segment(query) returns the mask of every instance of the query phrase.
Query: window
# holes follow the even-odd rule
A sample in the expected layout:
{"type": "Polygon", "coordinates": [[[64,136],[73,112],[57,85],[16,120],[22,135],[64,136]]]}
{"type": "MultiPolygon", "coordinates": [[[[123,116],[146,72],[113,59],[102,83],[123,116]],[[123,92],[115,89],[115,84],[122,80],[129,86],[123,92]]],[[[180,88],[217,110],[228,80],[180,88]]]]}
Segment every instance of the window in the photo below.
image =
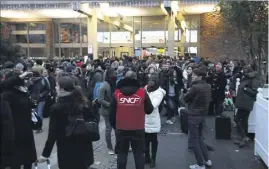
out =
{"type": "Polygon", "coordinates": [[[60,26],[60,39],[61,43],[79,43],[80,41],[80,25],[78,24],[65,23],[61,23],[60,26]]]}
{"type": "Polygon", "coordinates": [[[46,41],[46,37],[45,34],[29,34],[29,43],[43,43],[43,45],[46,41]]]}
{"type": "Polygon", "coordinates": [[[101,43],[109,43],[110,41],[110,33],[108,32],[98,32],[97,35],[97,41],[101,43]]]}
{"type": "Polygon", "coordinates": [[[44,48],[29,48],[29,56],[32,57],[46,57],[46,49],[44,48]]]}
{"type": "Polygon", "coordinates": [[[186,42],[190,42],[194,43],[198,42],[198,31],[196,30],[192,30],[186,29],[186,42]]]}
{"type": "Polygon", "coordinates": [[[11,30],[16,31],[26,31],[27,29],[27,24],[25,23],[12,23],[10,24],[11,30]]]}
{"type": "Polygon", "coordinates": [[[87,34],[88,36],[87,29],[87,25],[83,24],[81,26],[81,35],[82,41],[83,43],[87,43],[88,42],[88,38],[87,34]]]}
{"type": "Polygon", "coordinates": [[[29,30],[46,30],[46,25],[41,23],[29,23],[29,30]]]}
{"type": "Polygon", "coordinates": [[[80,48],[61,48],[61,57],[73,57],[81,55],[80,54],[80,48]]]}
{"type": "Polygon", "coordinates": [[[11,42],[14,43],[28,43],[27,40],[27,35],[13,35],[15,34],[11,35],[11,42]]]}
{"type": "MultiPolygon", "coordinates": [[[[164,43],[164,31],[143,31],[142,34],[142,42],[145,43],[164,43]]],[[[140,36],[141,32],[140,30],[139,33],[135,35],[135,39],[138,40],[140,40],[140,36]]]]}
{"type": "Polygon", "coordinates": [[[82,56],[85,57],[83,56],[88,56],[88,48],[84,48],[86,47],[82,48],[82,56]]]}
{"type": "Polygon", "coordinates": [[[54,39],[55,43],[59,43],[59,35],[60,37],[59,32],[59,24],[58,23],[54,23],[54,39]]]}
{"type": "Polygon", "coordinates": [[[130,32],[112,32],[111,35],[111,42],[114,43],[126,43],[131,42],[130,37],[130,32]]]}
{"type": "Polygon", "coordinates": [[[55,48],[55,50],[54,55],[58,57],[60,56],[59,52],[59,48],[55,48]]]}

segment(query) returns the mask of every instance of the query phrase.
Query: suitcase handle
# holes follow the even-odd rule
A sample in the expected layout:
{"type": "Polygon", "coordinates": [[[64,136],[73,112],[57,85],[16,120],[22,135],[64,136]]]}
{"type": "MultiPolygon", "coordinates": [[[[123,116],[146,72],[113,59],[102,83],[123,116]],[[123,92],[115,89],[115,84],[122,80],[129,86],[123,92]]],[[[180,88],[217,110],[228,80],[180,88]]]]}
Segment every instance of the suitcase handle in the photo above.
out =
{"type": "MultiPolygon", "coordinates": [[[[48,168],[49,169],[50,169],[50,160],[48,159],[46,159],[47,164],[48,168]]],[[[36,160],[35,165],[34,163],[35,169],[38,169],[38,162],[40,161],[36,160]]]]}

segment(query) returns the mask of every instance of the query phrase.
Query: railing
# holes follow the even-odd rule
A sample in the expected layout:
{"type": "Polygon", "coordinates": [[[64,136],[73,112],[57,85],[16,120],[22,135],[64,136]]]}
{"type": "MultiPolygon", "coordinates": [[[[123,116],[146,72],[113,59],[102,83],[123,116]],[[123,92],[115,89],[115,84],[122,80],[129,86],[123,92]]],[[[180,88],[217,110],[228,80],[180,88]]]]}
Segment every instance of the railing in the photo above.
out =
{"type": "Polygon", "coordinates": [[[257,156],[261,157],[261,158],[265,163],[268,166],[268,120],[268,89],[264,88],[264,89],[259,88],[258,91],[259,92],[257,95],[255,104],[252,112],[254,115],[256,124],[255,125],[255,147],[254,154],[257,156]]]}

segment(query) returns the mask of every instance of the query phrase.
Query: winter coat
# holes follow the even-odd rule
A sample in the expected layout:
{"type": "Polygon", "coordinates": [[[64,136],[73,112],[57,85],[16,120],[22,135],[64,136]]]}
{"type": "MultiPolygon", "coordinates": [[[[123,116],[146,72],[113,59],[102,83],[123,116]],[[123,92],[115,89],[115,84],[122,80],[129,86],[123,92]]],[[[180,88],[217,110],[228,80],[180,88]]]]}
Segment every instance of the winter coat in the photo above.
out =
{"type": "MultiPolygon", "coordinates": [[[[119,89],[121,93],[127,96],[130,96],[134,94],[140,89],[140,85],[138,81],[139,80],[126,78],[119,81],[119,83],[117,85],[117,89],[119,89]]],[[[111,126],[115,129],[116,127],[117,106],[117,102],[115,94],[112,98],[111,105],[110,104],[109,118],[111,126]]],[[[153,109],[153,106],[149,97],[147,93],[145,92],[144,108],[145,114],[149,114],[152,113],[153,109]]]]}
{"type": "Polygon", "coordinates": [[[101,105],[100,112],[101,115],[108,116],[109,114],[110,103],[112,99],[112,96],[110,84],[106,81],[105,81],[100,88],[98,94],[98,101],[101,105]]]}
{"type": "Polygon", "coordinates": [[[207,78],[207,82],[211,85],[212,99],[213,100],[218,100],[223,101],[225,97],[225,88],[227,84],[227,80],[225,74],[222,72],[218,74],[219,73],[214,72],[208,77],[207,78]]]}
{"type": "Polygon", "coordinates": [[[43,77],[40,77],[33,81],[33,82],[29,87],[29,94],[32,100],[39,102],[46,101],[47,97],[48,97],[50,92],[50,88],[49,81],[43,77]]]}
{"type": "MultiPolygon", "coordinates": [[[[74,113],[74,96],[67,92],[65,92],[58,96],[58,102],[53,105],[50,110],[50,116],[49,131],[46,143],[43,151],[42,156],[47,157],[51,155],[52,150],[56,141],[57,148],[58,160],[58,164],[59,168],[64,169],[86,169],[93,164],[94,160],[93,147],[92,142],[85,140],[74,140],[71,138],[66,137],[65,133],[66,127],[68,123],[68,113],[74,113]]],[[[83,115],[86,120],[96,120],[97,115],[92,113],[91,108],[83,108],[83,115]]]]}
{"type": "MultiPolygon", "coordinates": [[[[1,99],[2,106],[5,106],[1,110],[1,115],[5,115],[5,117],[9,117],[8,120],[0,118],[5,121],[0,124],[7,124],[3,128],[8,127],[4,130],[8,130],[8,134],[1,143],[1,157],[3,157],[2,165],[6,166],[17,165],[21,165],[30,163],[34,163],[36,161],[37,157],[34,138],[32,126],[31,115],[32,103],[28,95],[27,91],[23,91],[18,89],[10,88],[1,94],[1,99]]],[[[4,133],[0,132],[5,135],[5,131],[4,133]]]]}
{"type": "MultiPolygon", "coordinates": [[[[164,71],[160,72],[160,81],[161,85],[160,85],[166,92],[168,94],[169,92],[170,82],[170,78],[174,78],[172,76],[173,68],[172,68],[168,71],[164,71]]],[[[175,90],[175,95],[176,103],[179,107],[179,101],[181,82],[180,83],[176,77],[177,83],[178,84],[174,84],[175,90]]],[[[184,88],[184,83],[183,86],[184,88]]],[[[165,98],[167,99],[168,97],[165,98]]],[[[167,97],[168,95],[166,95],[167,97]]]]}
{"type": "Polygon", "coordinates": [[[148,92],[148,94],[152,103],[154,109],[152,113],[150,114],[146,114],[145,119],[145,132],[148,133],[159,133],[161,129],[161,123],[159,111],[159,106],[161,103],[163,99],[166,94],[165,90],[159,87],[158,89],[152,92],[148,92]]]}
{"type": "Polygon", "coordinates": [[[184,100],[187,104],[188,102],[188,107],[189,109],[188,114],[193,115],[197,115],[201,116],[206,115],[207,111],[208,113],[209,103],[211,99],[211,86],[204,81],[202,80],[200,81],[193,81],[192,86],[185,96],[184,95],[184,100]]]}
{"type": "Polygon", "coordinates": [[[259,86],[260,88],[260,83],[258,79],[258,72],[254,71],[248,74],[248,78],[244,78],[240,81],[240,85],[238,86],[238,90],[235,103],[235,107],[239,109],[242,109],[246,111],[252,111],[254,104],[254,103],[256,100],[256,95],[255,90],[256,92],[259,86]]]}

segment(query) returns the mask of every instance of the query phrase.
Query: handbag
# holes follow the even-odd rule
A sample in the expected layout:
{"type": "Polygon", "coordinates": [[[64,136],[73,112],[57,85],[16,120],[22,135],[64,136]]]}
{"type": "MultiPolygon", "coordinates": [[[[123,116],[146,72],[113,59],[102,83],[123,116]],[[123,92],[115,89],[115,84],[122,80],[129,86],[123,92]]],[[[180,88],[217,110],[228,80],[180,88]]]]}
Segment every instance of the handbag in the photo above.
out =
{"type": "Polygon", "coordinates": [[[41,128],[42,126],[42,120],[41,119],[37,114],[33,108],[31,115],[32,127],[33,130],[37,130],[41,128]]]}
{"type": "Polygon", "coordinates": [[[92,141],[96,141],[100,140],[99,126],[97,122],[93,121],[86,121],[83,116],[84,115],[69,115],[68,120],[68,124],[66,127],[66,132],[65,130],[66,137],[87,140],[92,141]]]}

